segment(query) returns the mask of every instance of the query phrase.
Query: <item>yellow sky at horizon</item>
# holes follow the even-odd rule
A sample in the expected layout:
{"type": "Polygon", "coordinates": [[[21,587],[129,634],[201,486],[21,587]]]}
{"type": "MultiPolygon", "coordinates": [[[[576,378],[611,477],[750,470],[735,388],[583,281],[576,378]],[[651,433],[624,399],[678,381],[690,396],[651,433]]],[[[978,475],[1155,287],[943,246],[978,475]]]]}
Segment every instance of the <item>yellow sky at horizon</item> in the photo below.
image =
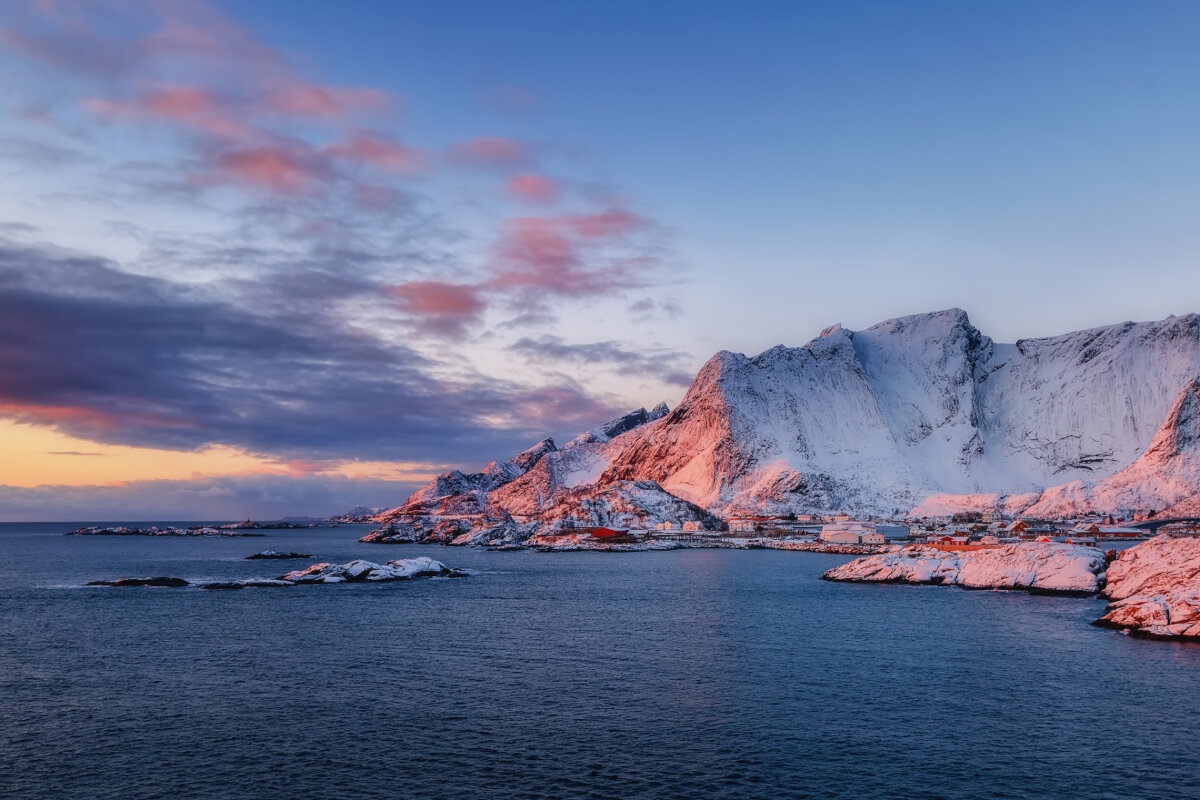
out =
{"type": "Polygon", "coordinates": [[[98,443],[70,436],[49,428],[0,419],[0,485],[31,487],[46,485],[114,485],[143,480],[186,480],[204,477],[246,474],[311,475],[340,476],[353,479],[405,481],[427,481],[442,469],[437,465],[397,462],[363,461],[320,461],[312,463],[290,462],[223,445],[214,445],[194,451],[180,451],[98,443]]]}

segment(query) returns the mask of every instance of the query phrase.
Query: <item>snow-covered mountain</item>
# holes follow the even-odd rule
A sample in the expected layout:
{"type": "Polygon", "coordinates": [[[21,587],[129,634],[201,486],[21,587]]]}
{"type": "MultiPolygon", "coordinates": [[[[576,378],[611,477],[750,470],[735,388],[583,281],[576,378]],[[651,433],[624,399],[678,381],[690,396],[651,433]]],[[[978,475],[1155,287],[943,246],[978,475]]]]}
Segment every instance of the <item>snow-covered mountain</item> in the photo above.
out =
{"type": "Polygon", "coordinates": [[[1034,505],[1047,487],[1108,477],[1134,462],[1147,448],[1181,389],[1200,374],[1200,317],[1192,315],[1148,323],[1125,323],[1048,338],[997,344],[973,327],[962,310],[952,310],[894,319],[856,333],[834,325],[802,348],[775,347],[753,358],[727,352],[717,353],[701,370],[681,404],[660,423],[637,431],[600,480],[655,479],[668,491],[719,513],[756,510],[902,513],[919,506],[929,513],[1004,502],[1012,509],[1034,505]]]}
{"type": "Polygon", "coordinates": [[[548,439],[510,460],[492,463],[480,473],[446,472],[380,520],[453,515],[510,516],[522,524],[555,521],[567,512],[581,524],[601,524],[610,510],[650,508],[700,521],[700,514],[823,512],[933,514],[1001,506],[1007,511],[1055,514],[1092,510],[1106,513],[1170,505],[1200,491],[1200,318],[1195,314],[1146,323],[1124,323],[1047,338],[997,344],[974,327],[961,309],[892,319],[856,333],[833,325],[803,347],[777,346],[753,357],[722,351],[705,363],[678,407],[638,411],[580,436],[560,450],[548,439]]]}
{"type": "MultiPolygon", "coordinates": [[[[559,449],[550,437],[508,460],[490,462],[480,473],[467,474],[454,469],[443,473],[409,497],[403,505],[375,516],[376,521],[385,522],[423,518],[431,521],[449,518],[481,517],[481,523],[535,520],[544,516],[557,522],[568,516],[564,509],[573,508],[578,515],[571,520],[581,525],[610,523],[613,513],[638,508],[668,508],[676,512],[689,504],[665,493],[660,488],[621,482],[617,492],[589,492],[611,460],[611,454],[620,450],[622,441],[633,430],[664,417],[670,411],[664,402],[651,410],[639,409],[578,436],[559,449]]],[[[684,514],[688,519],[701,517],[703,509],[695,509],[684,514]]]]}

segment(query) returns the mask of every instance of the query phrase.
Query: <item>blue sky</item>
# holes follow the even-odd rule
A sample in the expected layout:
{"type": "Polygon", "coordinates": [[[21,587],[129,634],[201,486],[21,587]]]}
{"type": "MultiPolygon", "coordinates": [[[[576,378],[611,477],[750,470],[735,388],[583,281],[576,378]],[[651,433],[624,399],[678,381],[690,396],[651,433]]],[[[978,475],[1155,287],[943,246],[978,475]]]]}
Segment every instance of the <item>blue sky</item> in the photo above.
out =
{"type": "Polygon", "coordinates": [[[893,316],[960,305],[983,332],[1000,341],[1197,310],[1200,189],[1200,50],[1194,43],[1200,9],[1192,3],[360,3],[146,0],[112,5],[45,0],[0,8],[0,236],[6,348],[0,348],[0,421],[25,448],[0,475],[16,491],[69,483],[80,512],[147,502],[163,453],[188,454],[197,481],[219,482],[250,515],[270,512],[319,494],[322,504],[398,502],[410,486],[444,466],[474,467],[549,433],[566,436],[631,407],[681,399],[689,375],[716,349],[756,352],[778,343],[800,345],[834,321],[856,329],[893,316]],[[276,506],[235,490],[241,474],[247,487],[271,480],[276,506]],[[16,460],[45,461],[36,481],[19,478],[16,460]],[[64,462],[89,447],[88,468],[64,462]]]}

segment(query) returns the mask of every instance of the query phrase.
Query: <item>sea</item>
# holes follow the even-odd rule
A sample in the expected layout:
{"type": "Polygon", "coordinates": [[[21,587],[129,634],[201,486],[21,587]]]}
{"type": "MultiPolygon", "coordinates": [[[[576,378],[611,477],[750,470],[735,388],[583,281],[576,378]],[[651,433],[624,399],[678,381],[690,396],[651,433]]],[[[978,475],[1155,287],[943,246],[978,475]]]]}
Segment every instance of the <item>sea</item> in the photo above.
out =
{"type": "Polygon", "coordinates": [[[366,526],[267,531],[262,538],[64,537],[77,523],[0,524],[0,798],[727,798],[950,798],[1175,800],[1200,797],[1200,645],[1136,639],[1090,625],[1105,607],[1102,600],[934,587],[827,583],[820,575],[850,557],[802,552],[716,549],[629,553],[546,553],[358,543],[366,526]],[[160,575],[199,580],[274,576],[315,561],[386,560],[420,555],[472,571],[469,578],[213,591],[195,589],[84,587],[91,580],[160,575]],[[244,557],[266,548],[311,553],[311,561],[245,561],[244,557]]]}

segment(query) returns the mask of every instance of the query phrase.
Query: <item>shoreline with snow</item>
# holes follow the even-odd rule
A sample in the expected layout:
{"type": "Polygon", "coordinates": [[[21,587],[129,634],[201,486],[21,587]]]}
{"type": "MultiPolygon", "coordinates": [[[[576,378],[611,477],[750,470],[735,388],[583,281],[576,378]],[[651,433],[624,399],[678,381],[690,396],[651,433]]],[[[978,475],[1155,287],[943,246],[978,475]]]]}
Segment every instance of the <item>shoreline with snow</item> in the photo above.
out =
{"type": "Polygon", "coordinates": [[[1154,639],[1200,641],[1200,539],[1158,536],[1133,548],[1120,552],[1108,567],[1108,582],[1102,595],[1110,601],[1104,615],[1092,624],[1117,629],[1135,636],[1154,639]]]}
{"type": "Polygon", "coordinates": [[[831,581],[952,585],[967,589],[1020,590],[1040,593],[1094,595],[1104,587],[1106,563],[1104,553],[1094,547],[1059,543],[1021,543],[990,549],[967,551],[946,551],[922,545],[908,545],[889,552],[864,557],[827,571],[822,578],[831,581]]]}

